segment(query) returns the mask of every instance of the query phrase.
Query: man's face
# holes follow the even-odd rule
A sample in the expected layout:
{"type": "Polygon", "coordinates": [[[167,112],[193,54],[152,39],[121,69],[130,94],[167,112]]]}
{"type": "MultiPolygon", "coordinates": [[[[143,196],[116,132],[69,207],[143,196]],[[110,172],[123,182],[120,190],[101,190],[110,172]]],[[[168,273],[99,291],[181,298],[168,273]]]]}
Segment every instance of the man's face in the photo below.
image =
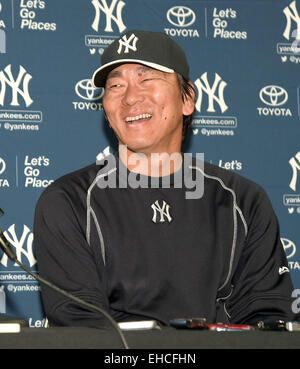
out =
{"type": "Polygon", "coordinates": [[[181,95],[176,73],[166,73],[138,64],[123,64],[110,72],[107,79],[103,101],[103,106],[110,124],[118,138],[119,144],[126,145],[129,151],[136,152],[142,152],[146,154],[153,153],[160,153],[165,152],[169,153],[180,151],[182,136],[182,125],[183,115],[188,115],[192,113],[194,108],[193,101],[189,100],[183,101],[181,95]]]}

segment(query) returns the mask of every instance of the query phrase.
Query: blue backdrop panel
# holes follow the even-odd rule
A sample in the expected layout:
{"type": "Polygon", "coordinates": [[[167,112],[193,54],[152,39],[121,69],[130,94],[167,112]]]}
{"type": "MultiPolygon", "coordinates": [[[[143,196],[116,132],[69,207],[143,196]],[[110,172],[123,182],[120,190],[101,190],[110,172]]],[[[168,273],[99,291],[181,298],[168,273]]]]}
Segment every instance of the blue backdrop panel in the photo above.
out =
{"type": "MultiPolygon", "coordinates": [[[[116,147],[116,141],[101,112],[103,89],[93,89],[90,78],[100,62],[100,57],[106,47],[125,30],[140,29],[165,32],[180,44],[186,52],[191,65],[191,79],[197,90],[196,111],[191,132],[183,150],[192,153],[204,153],[205,160],[241,174],[262,185],[269,195],[280,222],[283,245],[287,254],[295,290],[300,288],[300,74],[300,1],[221,1],[91,0],[0,0],[0,206],[6,213],[1,219],[1,227],[17,252],[19,259],[34,272],[37,268],[34,250],[33,220],[35,204],[43,190],[57,177],[94,162],[98,154],[105,155],[116,147]]],[[[32,326],[42,326],[45,318],[41,302],[39,284],[0,253],[0,310],[12,315],[26,317],[32,326]]]]}

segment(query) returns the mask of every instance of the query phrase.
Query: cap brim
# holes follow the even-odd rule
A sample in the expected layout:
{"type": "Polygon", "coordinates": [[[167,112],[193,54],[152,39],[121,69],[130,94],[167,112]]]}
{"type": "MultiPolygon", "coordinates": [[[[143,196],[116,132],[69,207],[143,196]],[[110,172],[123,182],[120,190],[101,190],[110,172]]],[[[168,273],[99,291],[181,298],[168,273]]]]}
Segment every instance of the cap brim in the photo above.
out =
{"type": "Polygon", "coordinates": [[[93,83],[96,88],[105,87],[106,78],[110,72],[111,71],[119,65],[121,65],[125,63],[135,63],[145,65],[158,70],[168,73],[174,73],[174,70],[156,63],[135,59],[118,59],[120,60],[113,61],[102,66],[95,71],[93,75],[92,80],[93,83]]]}

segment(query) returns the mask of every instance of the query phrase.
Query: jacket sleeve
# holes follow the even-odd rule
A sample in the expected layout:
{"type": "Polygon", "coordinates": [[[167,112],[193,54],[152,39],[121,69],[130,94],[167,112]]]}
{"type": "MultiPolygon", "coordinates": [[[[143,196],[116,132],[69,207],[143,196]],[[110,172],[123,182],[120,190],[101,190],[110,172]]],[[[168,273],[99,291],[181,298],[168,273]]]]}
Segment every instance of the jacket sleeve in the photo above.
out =
{"type": "Polygon", "coordinates": [[[226,301],[224,306],[227,314],[230,318],[230,322],[241,323],[254,324],[261,320],[297,320],[297,315],[292,310],[292,297],[293,287],[286,257],[281,241],[278,221],[268,197],[263,189],[261,189],[252,197],[253,201],[246,200],[243,205],[246,215],[246,221],[248,225],[248,233],[244,243],[235,260],[236,266],[231,283],[232,287],[230,296],[226,301]]]}
{"type": "MultiPolygon", "coordinates": [[[[105,291],[104,269],[102,259],[97,250],[93,250],[86,241],[84,225],[82,220],[74,206],[68,197],[62,190],[46,191],[40,198],[36,207],[34,225],[34,243],[40,276],[46,279],[59,287],[88,302],[96,305],[108,312],[109,306],[105,291]]],[[[111,324],[100,314],[85,307],[43,285],[41,287],[44,310],[51,325],[78,326],[105,326],[111,324]]]]}

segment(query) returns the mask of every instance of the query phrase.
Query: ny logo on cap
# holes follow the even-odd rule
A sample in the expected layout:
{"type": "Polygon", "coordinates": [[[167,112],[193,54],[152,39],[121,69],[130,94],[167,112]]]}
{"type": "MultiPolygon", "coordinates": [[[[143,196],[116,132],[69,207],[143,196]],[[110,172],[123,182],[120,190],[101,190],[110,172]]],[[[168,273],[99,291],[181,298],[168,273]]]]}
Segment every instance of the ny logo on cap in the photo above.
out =
{"type": "Polygon", "coordinates": [[[124,47],[125,48],[124,53],[129,53],[129,49],[131,49],[133,51],[137,51],[136,44],[138,40],[138,37],[137,37],[132,33],[128,39],[127,38],[125,34],[119,41],[119,47],[117,51],[117,52],[119,55],[122,51],[122,47],[124,47]]]}

